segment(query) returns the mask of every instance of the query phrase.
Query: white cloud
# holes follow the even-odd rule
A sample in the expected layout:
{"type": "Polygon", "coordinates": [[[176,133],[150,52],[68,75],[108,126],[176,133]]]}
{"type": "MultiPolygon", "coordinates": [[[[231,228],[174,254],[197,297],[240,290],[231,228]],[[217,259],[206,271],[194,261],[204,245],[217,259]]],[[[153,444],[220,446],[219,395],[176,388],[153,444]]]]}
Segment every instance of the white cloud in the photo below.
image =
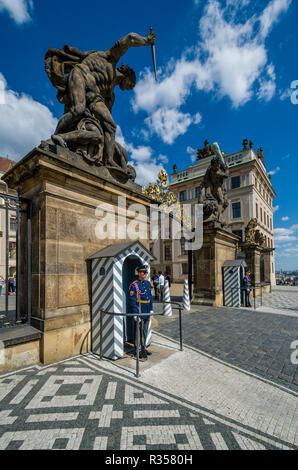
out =
{"type": "Polygon", "coordinates": [[[130,144],[131,152],[131,158],[139,162],[142,162],[147,160],[150,159],[150,158],[152,154],[152,150],[150,147],[144,146],[140,146],[136,147],[136,148],[131,145],[130,144]]]}
{"type": "Polygon", "coordinates": [[[7,88],[7,83],[3,75],[0,72],[0,86],[3,90],[4,97],[3,104],[0,104],[0,155],[18,159],[25,155],[43,140],[50,138],[57,125],[57,120],[48,108],[27,95],[18,93],[7,88]]]}
{"type": "Polygon", "coordinates": [[[283,251],[290,253],[298,253],[298,247],[297,246],[295,247],[287,248],[283,251]]]}
{"type": "Polygon", "coordinates": [[[168,162],[168,158],[164,155],[160,154],[157,158],[153,156],[153,150],[148,146],[141,146],[135,147],[133,144],[126,142],[121,129],[118,125],[116,133],[116,139],[126,150],[130,159],[129,163],[135,168],[136,172],[136,183],[142,185],[146,185],[150,182],[155,182],[159,173],[163,168],[163,164],[168,162]]]}
{"type": "MultiPolygon", "coordinates": [[[[145,123],[167,143],[173,143],[178,136],[185,132],[191,123],[198,123],[202,119],[199,114],[194,117],[184,113],[183,126],[183,132],[172,132],[168,138],[163,130],[158,132],[157,124],[162,120],[162,116],[168,116],[170,110],[174,110],[178,113],[189,97],[193,89],[206,92],[211,92],[220,97],[229,97],[234,107],[238,107],[246,103],[256,94],[259,100],[271,101],[276,92],[274,64],[268,62],[268,56],[266,46],[266,40],[274,23],[280,19],[281,14],[287,10],[292,0],[272,0],[259,16],[255,13],[248,18],[248,11],[241,10],[250,5],[250,0],[227,0],[221,3],[216,0],[208,0],[199,24],[199,30],[200,40],[192,47],[185,51],[178,60],[171,59],[166,69],[158,71],[159,81],[155,81],[152,72],[147,69],[143,72],[134,90],[133,108],[136,113],[142,110],[149,114],[145,123]],[[244,17],[245,12],[246,19],[238,20],[244,17]]],[[[166,129],[164,121],[161,126],[166,129]]]]}
{"type": "Polygon", "coordinates": [[[273,230],[276,235],[289,235],[295,232],[291,229],[283,228],[277,228],[273,230]]]}
{"type": "Polygon", "coordinates": [[[279,209],[279,205],[278,205],[274,207],[273,206],[273,211],[274,213],[278,211],[279,209]]]}
{"type": "Polygon", "coordinates": [[[280,171],[280,167],[276,167],[275,169],[269,172],[268,171],[268,175],[274,176],[272,175],[274,175],[280,171]]]}
{"type": "Polygon", "coordinates": [[[168,157],[164,155],[160,154],[159,153],[158,159],[162,162],[166,164],[168,163],[168,157]]]}
{"type": "Polygon", "coordinates": [[[187,151],[188,154],[190,154],[190,158],[193,164],[197,159],[197,150],[192,148],[191,146],[188,146],[186,151],[187,151]]]}
{"type": "Polygon", "coordinates": [[[285,91],[280,91],[280,100],[283,101],[290,98],[293,92],[293,90],[289,88],[287,89],[283,90],[285,91]]]}
{"type": "Polygon", "coordinates": [[[278,235],[276,236],[275,237],[275,241],[280,242],[280,243],[283,242],[293,241],[297,240],[297,237],[296,236],[288,235],[278,235]]]}
{"type": "Polygon", "coordinates": [[[272,0],[265,9],[262,14],[260,18],[260,27],[261,25],[260,31],[261,35],[265,38],[270,32],[273,26],[279,19],[281,14],[286,12],[293,0],[272,0]]]}
{"type": "Polygon", "coordinates": [[[280,242],[284,243],[285,242],[289,242],[297,240],[297,238],[294,234],[296,229],[297,230],[298,229],[298,225],[293,225],[292,227],[288,229],[286,228],[276,228],[274,231],[274,237],[276,242],[280,242]]]}
{"type": "Polygon", "coordinates": [[[7,11],[9,15],[17,24],[21,24],[30,21],[31,17],[30,16],[30,12],[33,8],[33,0],[0,0],[0,12],[7,11]]]}
{"type": "Polygon", "coordinates": [[[176,138],[180,135],[185,134],[187,130],[191,124],[197,124],[198,120],[197,115],[193,117],[188,113],[184,113],[180,112],[176,109],[159,108],[159,109],[152,114],[152,115],[145,119],[145,121],[152,133],[156,133],[165,143],[169,144],[173,144],[176,138]]]}
{"type": "Polygon", "coordinates": [[[275,94],[276,90],[276,75],[274,69],[274,67],[271,63],[267,68],[267,76],[266,78],[262,78],[259,80],[260,86],[260,88],[257,94],[259,100],[263,100],[267,102],[268,102],[272,99],[275,94]]]}
{"type": "Polygon", "coordinates": [[[128,162],[133,165],[137,173],[136,182],[142,186],[146,185],[151,182],[156,182],[157,178],[158,175],[163,168],[163,164],[156,162],[158,161],[154,158],[149,162],[142,162],[144,163],[136,162],[128,162]]]}
{"type": "Polygon", "coordinates": [[[283,217],[282,216],[282,221],[288,221],[289,219],[289,217],[287,216],[283,217]]]}

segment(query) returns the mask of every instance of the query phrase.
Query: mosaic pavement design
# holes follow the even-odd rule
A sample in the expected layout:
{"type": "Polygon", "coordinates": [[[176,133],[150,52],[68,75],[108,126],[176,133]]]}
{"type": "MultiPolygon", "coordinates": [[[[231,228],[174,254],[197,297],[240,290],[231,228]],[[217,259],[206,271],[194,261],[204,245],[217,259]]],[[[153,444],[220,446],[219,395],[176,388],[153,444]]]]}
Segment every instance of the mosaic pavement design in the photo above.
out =
{"type": "Polygon", "coordinates": [[[45,367],[36,366],[0,376],[0,450],[27,449],[57,449],[132,450],[194,450],[198,449],[223,450],[233,449],[237,450],[294,449],[292,445],[248,427],[190,403],[185,403],[181,399],[159,391],[120,374],[108,372],[101,367],[98,358],[91,354],[87,354],[45,367]]]}
{"type": "Polygon", "coordinates": [[[282,312],[283,310],[290,311],[298,315],[298,287],[276,286],[270,294],[265,294],[263,297],[263,307],[268,307],[278,309],[282,312]]]}

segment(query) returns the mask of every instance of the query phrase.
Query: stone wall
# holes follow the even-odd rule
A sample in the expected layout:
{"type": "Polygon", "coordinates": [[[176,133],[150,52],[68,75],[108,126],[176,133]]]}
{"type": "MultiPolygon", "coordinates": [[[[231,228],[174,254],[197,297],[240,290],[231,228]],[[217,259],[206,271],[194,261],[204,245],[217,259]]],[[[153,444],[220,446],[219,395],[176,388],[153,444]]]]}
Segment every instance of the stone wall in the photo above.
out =
{"type": "MultiPolygon", "coordinates": [[[[10,187],[17,189],[20,195],[31,200],[32,204],[31,218],[32,234],[32,281],[31,285],[32,305],[32,315],[31,324],[43,333],[40,353],[42,363],[48,363],[90,350],[90,339],[91,317],[90,310],[91,292],[90,279],[86,258],[109,245],[129,241],[127,238],[117,239],[107,238],[102,240],[97,238],[95,228],[100,218],[96,215],[96,208],[109,204],[112,214],[114,209],[117,215],[118,197],[126,196],[126,206],[141,202],[148,210],[150,202],[140,191],[140,187],[132,183],[126,185],[118,183],[111,178],[100,177],[88,167],[73,162],[69,163],[58,155],[36,149],[15,166],[5,177],[10,187]]],[[[22,288],[22,311],[26,309],[27,285],[24,275],[22,288]]],[[[138,215],[135,219],[148,225],[148,215],[138,215]]],[[[27,243],[24,223],[22,238],[23,248],[27,243]]],[[[125,226],[129,224],[134,212],[128,212],[125,226]]],[[[141,239],[142,243],[149,249],[149,240],[141,239]]],[[[118,219],[124,221],[122,211],[118,219]]]]}

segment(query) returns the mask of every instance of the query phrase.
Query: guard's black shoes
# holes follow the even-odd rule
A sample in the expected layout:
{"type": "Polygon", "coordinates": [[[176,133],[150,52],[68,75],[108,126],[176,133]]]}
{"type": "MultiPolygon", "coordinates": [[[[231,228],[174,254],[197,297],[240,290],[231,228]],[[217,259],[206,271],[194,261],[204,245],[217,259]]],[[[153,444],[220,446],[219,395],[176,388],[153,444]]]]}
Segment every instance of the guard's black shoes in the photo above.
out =
{"type": "Polygon", "coordinates": [[[150,356],[152,355],[152,352],[148,350],[146,350],[147,355],[150,356]]]}
{"type": "Polygon", "coordinates": [[[147,353],[146,349],[142,349],[139,356],[140,359],[147,359],[147,353]]]}

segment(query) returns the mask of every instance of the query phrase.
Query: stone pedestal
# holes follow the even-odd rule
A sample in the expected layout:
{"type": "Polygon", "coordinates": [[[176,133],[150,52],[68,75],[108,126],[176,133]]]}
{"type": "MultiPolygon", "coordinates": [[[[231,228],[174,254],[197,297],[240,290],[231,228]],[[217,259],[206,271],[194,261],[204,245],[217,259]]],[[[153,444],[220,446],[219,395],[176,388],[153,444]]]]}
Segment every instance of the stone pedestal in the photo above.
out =
{"type": "Polygon", "coordinates": [[[270,293],[272,289],[271,282],[271,271],[272,255],[273,249],[261,247],[257,245],[245,246],[246,259],[248,267],[251,273],[252,283],[256,286],[255,293],[256,297],[260,296],[265,293],[270,293]],[[263,280],[261,277],[261,272],[263,269],[263,280]],[[263,262],[263,268],[260,267],[263,262]],[[262,286],[262,293],[261,290],[261,284],[262,286]]]}
{"type": "MultiPolygon", "coordinates": [[[[113,180],[106,168],[91,166],[77,155],[61,148],[58,154],[36,148],[6,174],[5,179],[9,187],[18,191],[19,195],[31,201],[31,218],[32,240],[31,250],[32,264],[31,292],[32,302],[32,313],[31,324],[42,332],[41,349],[41,361],[45,364],[56,361],[90,350],[90,329],[91,314],[90,309],[91,289],[86,260],[89,256],[111,244],[129,241],[126,237],[102,240],[97,238],[95,228],[99,220],[94,211],[104,203],[108,203],[114,209],[117,217],[118,196],[126,196],[126,206],[139,202],[149,208],[150,201],[141,192],[141,187],[132,182],[123,183],[113,180]]],[[[26,308],[28,290],[25,278],[19,280],[22,293],[22,311],[26,308]]],[[[22,230],[22,252],[26,250],[26,231],[22,230]]],[[[148,223],[148,215],[138,217],[139,222],[148,223]]],[[[141,241],[149,249],[148,240],[141,241]]],[[[118,219],[125,217],[122,212],[118,219]]],[[[128,214],[126,225],[130,222],[128,214]]]]}
{"type": "Polygon", "coordinates": [[[238,238],[237,236],[225,230],[213,223],[204,225],[203,242],[203,247],[194,253],[194,298],[192,303],[206,305],[219,306],[223,306],[223,279],[222,268],[224,263],[229,260],[234,260],[236,255],[236,249],[238,238]]]}
{"type": "Polygon", "coordinates": [[[272,284],[271,286],[272,278],[272,264],[274,249],[270,248],[265,248],[264,250],[263,248],[264,264],[264,273],[265,277],[264,282],[265,280],[265,285],[263,289],[263,294],[266,293],[271,293],[272,291],[272,284]]]}
{"type": "Polygon", "coordinates": [[[263,251],[261,247],[256,245],[257,246],[251,246],[245,247],[246,259],[247,265],[247,269],[251,272],[251,276],[252,284],[256,286],[255,291],[255,296],[257,297],[261,295],[261,256],[263,251]]]}

